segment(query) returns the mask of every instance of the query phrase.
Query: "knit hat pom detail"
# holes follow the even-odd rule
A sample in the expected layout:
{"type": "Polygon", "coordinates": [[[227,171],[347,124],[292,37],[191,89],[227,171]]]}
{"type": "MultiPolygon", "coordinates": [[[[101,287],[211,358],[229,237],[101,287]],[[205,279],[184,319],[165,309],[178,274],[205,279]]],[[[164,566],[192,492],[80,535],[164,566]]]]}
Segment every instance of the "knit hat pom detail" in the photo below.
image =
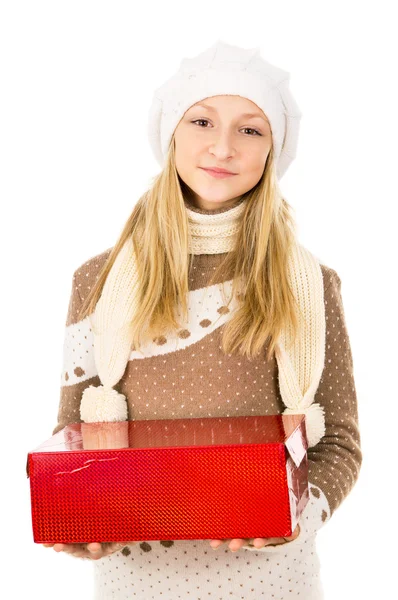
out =
{"type": "Polygon", "coordinates": [[[125,395],[118,393],[115,389],[101,385],[97,387],[91,385],[83,391],[80,407],[80,417],[83,422],[105,422],[124,421],[128,419],[127,401],[125,395]]]}
{"type": "Polygon", "coordinates": [[[325,434],[325,425],[324,408],[317,403],[314,403],[306,408],[299,407],[294,409],[286,408],[283,414],[305,414],[305,421],[308,446],[311,447],[315,446],[325,434]]]}

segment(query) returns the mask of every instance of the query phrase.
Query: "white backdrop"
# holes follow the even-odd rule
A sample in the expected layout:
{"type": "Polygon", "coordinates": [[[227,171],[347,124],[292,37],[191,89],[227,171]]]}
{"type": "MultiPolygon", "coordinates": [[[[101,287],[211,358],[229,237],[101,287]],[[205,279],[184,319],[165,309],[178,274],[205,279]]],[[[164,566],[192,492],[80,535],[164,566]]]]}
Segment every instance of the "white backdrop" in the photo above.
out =
{"type": "Polygon", "coordinates": [[[301,242],[339,274],[353,355],[364,460],[357,485],[318,536],[326,600],[381,597],[393,598],[396,515],[390,481],[394,482],[397,421],[397,320],[396,313],[397,145],[397,46],[393,2],[247,0],[243,4],[227,2],[109,2],[81,0],[20,2],[2,0],[0,11],[0,105],[2,292],[2,478],[2,597],[54,599],[91,598],[91,564],[34,543],[31,525],[29,481],[25,475],[26,454],[52,435],[58,408],[63,335],[73,271],[85,261],[113,245],[132,208],[159,169],[146,138],[147,113],[154,89],[176,71],[183,56],[194,56],[218,40],[247,47],[260,47],[264,58],[291,73],[291,88],[303,113],[297,157],[281,181],[281,189],[295,211],[301,242]]]}

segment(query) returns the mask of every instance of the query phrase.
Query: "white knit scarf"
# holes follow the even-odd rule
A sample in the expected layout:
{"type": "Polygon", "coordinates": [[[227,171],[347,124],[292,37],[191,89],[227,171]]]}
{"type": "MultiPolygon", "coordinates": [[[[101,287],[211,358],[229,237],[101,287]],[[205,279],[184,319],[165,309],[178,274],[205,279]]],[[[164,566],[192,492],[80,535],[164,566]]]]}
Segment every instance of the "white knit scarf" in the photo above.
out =
{"type": "MultiPolygon", "coordinates": [[[[316,445],[326,432],[323,407],[313,401],[324,368],[326,323],[323,290],[323,279],[319,261],[297,241],[289,260],[289,280],[300,308],[299,323],[299,333],[289,351],[287,349],[293,340],[292,332],[289,328],[280,335],[275,353],[278,366],[280,392],[286,408],[283,414],[306,414],[306,430],[309,447],[316,445]]],[[[138,287],[138,279],[132,242],[130,237],[120,251],[108,275],[100,298],[90,319],[94,336],[94,353],[96,366],[102,385],[96,387],[91,385],[84,390],[81,401],[80,412],[81,420],[85,422],[127,421],[128,414],[126,397],[113,388],[124,374],[131,351],[132,341],[131,319],[137,307],[136,294],[138,287]]],[[[191,235],[190,254],[213,254],[229,252],[234,246],[235,238],[247,203],[246,199],[238,205],[224,212],[209,214],[193,211],[186,205],[187,214],[191,235]]]]}

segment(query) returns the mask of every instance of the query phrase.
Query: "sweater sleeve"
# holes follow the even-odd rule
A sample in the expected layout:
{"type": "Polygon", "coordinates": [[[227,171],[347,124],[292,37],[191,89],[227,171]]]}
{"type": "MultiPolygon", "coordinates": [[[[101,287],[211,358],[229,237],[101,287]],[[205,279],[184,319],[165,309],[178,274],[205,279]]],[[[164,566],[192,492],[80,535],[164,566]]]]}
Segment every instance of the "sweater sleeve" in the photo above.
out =
{"type": "MultiPolygon", "coordinates": [[[[309,483],[309,500],[299,519],[300,531],[299,536],[294,540],[285,544],[266,546],[259,550],[267,552],[277,552],[303,543],[325,525],[350,492],[358,478],[362,462],[361,442],[358,418],[358,410],[354,376],[353,360],[342,300],[340,276],[333,269],[323,266],[325,314],[326,324],[325,364],[314,401],[324,407],[325,419],[325,434],[318,444],[308,449],[309,483]]],[[[251,545],[244,545],[244,549],[260,551],[251,545]]]]}
{"type": "Polygon", "coordinates": [[[93,335],[89,318],[80,319],[79,314],[83,301],[79,289],[79,269],[73,273],[72,285],[66,321],[63,348],[63,360],[60,387],[60,396],[58,410],[57,424],[53,430],[52,435],[64,428],[66,424],[82,422],[80,418],[80,403],[84,389],[90,385],[101,385],[95,365],[94,356],[93,335]]]}

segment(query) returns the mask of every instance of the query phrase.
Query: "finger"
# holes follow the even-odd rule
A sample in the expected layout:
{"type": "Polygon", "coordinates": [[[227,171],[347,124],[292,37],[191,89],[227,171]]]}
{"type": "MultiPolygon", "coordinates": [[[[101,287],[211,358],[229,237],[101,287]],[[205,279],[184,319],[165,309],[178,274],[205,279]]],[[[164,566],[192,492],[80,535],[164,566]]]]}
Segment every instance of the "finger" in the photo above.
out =
{"type": "Polygon", "coordinates": [[[257,548],[259,549],[264,547],[264,546],[268,545],[268,543],[267,539],[263,538],[254,538],[253,541],[253,545],[257,548]]]}
{"type": "Polygon", "coordinates": [[[141,543],[143,542],[135,541],[128,541],[126,542],[120,542],[124,545],[122,546],[137,544],[137,543],[141,543]]]}
{"type": "Polygon", "coordinates": [[[81,552],[82,548],[77,546],[73,544],[63,544],[63,546],[62,550],[67,553],[74,555],[78,553],[79,552],[81,552]]]}
{"type": "Polygon", "coordinates": [[[77,558],[83,558],[95,560],[102,556],[101,548],[95,552],[88,550],[88,544],[71,544],[68,553],[77,558]]]}
{"type": "Polygon", "coordinates": [[[217,548],[225,542],[227,540],[210,540],[210,546],[215,549],[217,548]]]}
{"type": "Polygon", "coordinates": [[[261,540],[264,542],[264,546],[272,545],[273,546],[283,544],[285,543],[285,539],[283,538],[277,537],[271,538],[266,538],[261,540]]]}
{"type": "Polygon", "coordinates": [[[104,556],[106,553],[103,552],[102,549],[98,549],[100,550],[90,550],[86,551],[86,554],[91,557],[95,557],[104,556]]]}
{"type": "Polygon", "coordinates": [[[87,550],[91,553],[95,553],[93,554],[100,552],[102,547],[100,542],[94,542],[92,543],[88,543],[87,546],[87,550]]]}
{"type": "Polygon", "coordinates": [[[74,556],[80,557],[89,554],[86,548],[86,544],[62,544],[63,547],[62,550],[63,551],[74,556]]]}
{"type": "Polygon", "coordinates": [[[55,543],[53,547],[56,552],[60,552],[64,550],[65,544],[59,543],[55,543]]]}
{"type": "Polygon", "coordinates": [[[73,549],[73,550],[66,552],[73,556],[77,558],[85,558],[83,557],[91,558],[91,553],[86,550],[77,549],[73,549]]]}
{"type": "Polygon", "coordinates": [[[229,544],[229,549],[233,552],[237,551],[238,550],[249,541],[245,539],[232,539],[229,544]]]}
{"type": "Polygon", "coordinates": [[[111,547],[107,549],[107,555],[108,553],[112,553],[123,550],[124,544],[120,543],[116,543],[111,547]]]}

